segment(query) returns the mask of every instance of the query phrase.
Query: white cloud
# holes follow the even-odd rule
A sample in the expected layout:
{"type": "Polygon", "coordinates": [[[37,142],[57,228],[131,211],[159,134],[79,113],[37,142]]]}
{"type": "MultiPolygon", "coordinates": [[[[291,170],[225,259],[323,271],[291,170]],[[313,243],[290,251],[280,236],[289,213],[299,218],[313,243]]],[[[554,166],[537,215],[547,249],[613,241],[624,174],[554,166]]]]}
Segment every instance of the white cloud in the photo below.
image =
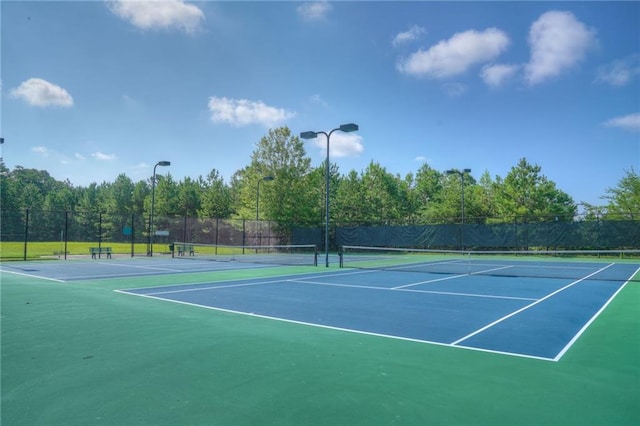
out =
{"type": "Polygon", "coordinates": [[[615,61],[599,68],[597,73],[596,80],[597,81],[610,84],[619,87],[624,86],[630,82],[635,76],[640,75],[640,54],[634,54],[624,59],[615,61]]]}
{"type": "MultiPolygon", "coordinates": [[[[344,157],[357,157],[365,150],[362,141],[362,137],[353,133],[335,133],[331,135],[330,146],[330,156],[335,158],[344,157]]],[[[323,135],[313,140],[313,144],[320,149],[323,155],[326,155],[326,139],[323,135]]]]}
{"type": "Polygon", "coordinates": [[[629,115],[613,118],[605,122],[604,125],[610,127],[615,127],[630,131],[640,132],[640,113],[634,113],[629,115]]]}
{"type": "Polygon", "coordinates": [[[414,161],[421,163],[427,163],[431,161],[428,157],[422,156],[419,156],[415,157],[414,161]]]}
{"type": "Polygon", "coordinates": [[[488,65],[482,68],[481,76],[484,82],[488,85],[492,87],[499,87],[506,83],[510,79],[515,75],[519,68],[520,67],[517,65],[497,64],[495,65],[488,65]]]}
{"type": "Polygon", "coordinates": [[[113,154],[105,154],[101,152],[98,151],[91,154],[92,157],[100,161],[112,161],[116,159],[117,157],[113,154]]]}
{"type": "Polygon", "coordinates": [[[424,28],[417,25],[413,25],[409,30],[400,33],[396,35],[392,41],[392,46],[396,47],[404,43],[412,41],[420,37],[421,35],[426,33],[426,30],[424,28]]]}
{"type": "Polygon", "coordinates": [[[301,5],[297,7],[297,12],[303,19],[308,20],[321,20],[325,19],[327,14],[334,8],[328,1],[321,1],[319,2],[306,2],[301,5]]]}
{"type": "Polygon", "coordinates": [[[42,107],[51,106],[71,107],[73,104],[73,99],[67,91],[61,87],[40,78],[31,78],[19,84],[20,86],[12,90],[10,96],[14,98],[22,99],[30,105],[42,107]]]}
{"type": "Polygon", "coordinates": [[[400,72],[412,75],[436,78],[445,78],[463,73],[476,64],[484,63],[492,60],[506,50],[510,42],[508,36],[502,31],[496,28],[490,28],[481,32],[470,30],[456,34],[449,39],[441,41],[427,50],[420,50],[414,53],[406,60],[399,62],[397,67],[400,72]]]}
{"type": "Polygon", "coordinates": [[[140,1],[120,0],[108,1],[109,8],[112,12],[121,18],[128,21],[135,26],[141,29],[177,29],[189,33],[193,33],[199,30],[201,23],[205,17],[203,11],[195,5],[186,3],[182,0],[150,0],[140,1]]]}
{"type": "Polygon", "coordinates": [[[77,160],[82,161],[86,160],[86,157],[79,153],[75,153],[74,156],[77,160]]]}
{"type": "Polygon", "coordinates": [[[42,146],[32,147],[31,151],[44,157],[48,157],[50,153],[50,151],[45,147],[42,146]]]}
{"type": "Polygon", "coordinates": [[[531,57],[529,62],[525,67],[525,78],[530,85],[534,85],[554,77],[571,68],[584,59],[588,49],[596,42],[595,31],[586,27],[582,22],[578,21],[571,12],[551,11],[543,14],[531,26],[528,39],[531,50],[531,57]]]}
{"type": "Polygon", "coordinates": [[[241,126],[253,124],[261,124],[267,127],[273,126],[295,116],[295,113],[279,108],[272,107],[265,104],[261,101],[254,101],[243,99],[232,99],[224,97],[210,97],[208,107],[211,113],[211,121],[218,123],[225,123],[237,126],[241,126]]]}

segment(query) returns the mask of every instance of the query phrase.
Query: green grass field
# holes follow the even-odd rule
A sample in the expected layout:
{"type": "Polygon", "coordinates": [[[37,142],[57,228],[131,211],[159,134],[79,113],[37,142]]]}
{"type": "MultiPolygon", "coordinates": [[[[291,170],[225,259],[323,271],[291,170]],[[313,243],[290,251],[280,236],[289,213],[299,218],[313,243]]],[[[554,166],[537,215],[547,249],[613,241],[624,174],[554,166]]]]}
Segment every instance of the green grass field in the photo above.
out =
{"type": "MultiPolygon", "coordinates": [[[[1,300],[2,306],[2,425],[390,425],[460,424],[469,425],[640,425],[640,286],[637,281],[630,282],[558,363],[323,329],[114,293],[115,289],[163,285],[175,282],[175,276],[93,280],[59,283],[2,272],[1,300]]],[[[180,282],[197,282],[256,276],[256,271],[241,270],[236,272],[183,274],[180,282]]],[[[266,277],[295,269],[261,269],[266,277]]]]}
{"type": "MultiPolygon", "coordinates": [[[[27,260],[42,259],[56,259],[60,257],[64,257],[65,246],[63,242],[29,242],[27,245],[27,260]]],[[[0,260],[20,260],[24,259],[24,242],[0,242],[0,260]]],[[[99,245],[95,242],[67,242],[67,256],[90,255],[90,247],[96,247],[99,245]]],[[[120,254],[130,255],[132,250],[131,243],[121,243],[103,242],[101,247],[112,247],[113,253],[120,254]]],[[[147,243],[136,243],[134,246],[134,255],[145,255],[147,252],[147,243]]],[[[154,243],[154,252],[169,252],[168,244],[154,243]]]]}

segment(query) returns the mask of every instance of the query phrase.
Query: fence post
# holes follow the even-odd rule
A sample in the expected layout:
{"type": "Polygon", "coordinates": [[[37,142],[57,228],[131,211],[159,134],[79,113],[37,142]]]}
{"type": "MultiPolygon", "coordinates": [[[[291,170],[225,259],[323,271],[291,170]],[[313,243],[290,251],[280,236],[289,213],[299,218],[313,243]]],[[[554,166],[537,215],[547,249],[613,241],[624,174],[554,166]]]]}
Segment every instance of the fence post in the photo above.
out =
{"type": "Polygon", "coordinates": [[[65,222],[64,241],[64,259],[67,260],[68,244],[68,211],[65,211],[65,222]]]}
{"type": "Polygon", "coordinates": [[[135,215],[136,214],[132,213],[131,218],[131,256],[133,259],[135,252],[135,215]]]}
{"type": "Polygon", "coordinates": [[[183,235],[182,240],[185,244],[186,243],[190,241],[187,241],[187,225],[188,221],[186,213],[183,220],[183,235]]]}
{"type": "Polygon", "coordinates": [[[98,243],[98,259],[102,258],[101,257],[101,252],[102,232],[102,214],[100,211],[99,216],[99,224],[98,243]]]}
{"type": "Polygon", "coordinates": [[[28,241],[29,221],[29,217],[30,209],[28,208],[26,209],[25,226],[24,247],[23,260],[27,261],[27,249],[28,241]]]}

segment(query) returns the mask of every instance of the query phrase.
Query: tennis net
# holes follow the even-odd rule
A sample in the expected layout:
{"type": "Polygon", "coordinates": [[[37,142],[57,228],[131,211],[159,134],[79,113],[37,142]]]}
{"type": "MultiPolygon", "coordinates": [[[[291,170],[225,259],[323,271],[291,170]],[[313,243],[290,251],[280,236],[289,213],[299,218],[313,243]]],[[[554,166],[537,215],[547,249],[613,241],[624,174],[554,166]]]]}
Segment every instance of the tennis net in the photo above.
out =
{"type": "Polygon", "coordinates": [[[640,281],[640,250],[560,251],[475,251],[416,249],[379,247],[349,246],[344,245],[340,253],[340,266],[346,268],[371,269],[439,274],[462,275],[482,275],[512,277],[526,277],[616,281],[640,281]]]}
{"type": "Polygon", "coordinates": [[[278,265],[310,265],[317,266],[317,249],[315,245],[248,245],[242,246],[207,244],[175,242],[169,247],[172,247],[172,256],[177,259],[190,259],[220,261],[230,261],[256,263],[278,265]]]}

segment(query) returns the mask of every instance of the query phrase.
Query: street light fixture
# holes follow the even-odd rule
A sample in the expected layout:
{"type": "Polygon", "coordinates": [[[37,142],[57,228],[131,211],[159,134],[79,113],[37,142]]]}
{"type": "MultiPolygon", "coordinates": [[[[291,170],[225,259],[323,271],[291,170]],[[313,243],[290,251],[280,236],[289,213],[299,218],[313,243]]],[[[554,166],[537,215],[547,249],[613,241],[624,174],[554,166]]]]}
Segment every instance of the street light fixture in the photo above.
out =
{"type": "Polygon", "coordinates": [[[153,230],[154,214],[155,194],[156,170],[157,166],[170,166],[172,162],[168,161],[160,161],[155,164],[153,171],[152,186],[152,198],[151,211],[149,221],[148,249],[148,256],[153,256],[153,230]]]}
{"type": "Polygon", "coordinates": [[[325,266],[329,267],[329,205],[330,183],[330,166],[329,164],[330,158],[329,154],[330,140],[331,135],[336,131],[351,132],[359,130],[359,126],[354,123],[349,123],[341,125],[337,128],[333,129],[329,132],[319,131],[320,132],[311,131],[307,131],[300,133],[300,137],[304,139],[314,139],[320,134],[326,135],[327,144],[326,155],[325,188],[326,191],[325,196],[325,266]]]}
{"type": "Polygon", "coordinates": [[[456,174],[460,176],[461,186],[461,250],[464,250],[464,230],[465,220],[464,197],[464,175],[471,172],[471,169],[466,168],[461,171],[456,169],[447,170],[445,173],[449,175],[456,174]]]}

